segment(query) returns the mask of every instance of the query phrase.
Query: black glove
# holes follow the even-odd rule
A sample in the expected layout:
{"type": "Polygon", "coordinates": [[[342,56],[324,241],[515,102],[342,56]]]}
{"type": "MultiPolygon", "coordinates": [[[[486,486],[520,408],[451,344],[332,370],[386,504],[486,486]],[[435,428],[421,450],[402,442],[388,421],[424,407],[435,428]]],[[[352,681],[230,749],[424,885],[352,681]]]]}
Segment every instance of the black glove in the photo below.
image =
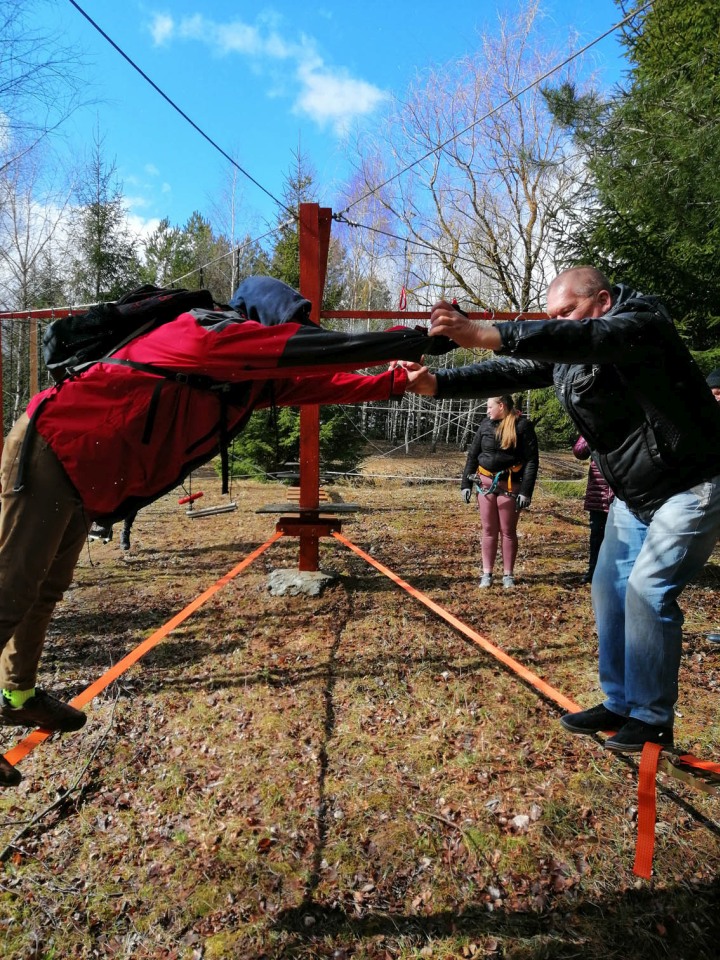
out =
{"type": "Polygon", "coordinates": [[[461,491],[461,495],[465,503],[469,504],[471,500],[472,492],[471,488],[463,488],[461,491]]]}
{"type": "Polygon", "coordinates": [[[519,494],[516,499],[516,509],[519,511],[530,508],[531,502],[530,498],[524,495],[519,494]]]}

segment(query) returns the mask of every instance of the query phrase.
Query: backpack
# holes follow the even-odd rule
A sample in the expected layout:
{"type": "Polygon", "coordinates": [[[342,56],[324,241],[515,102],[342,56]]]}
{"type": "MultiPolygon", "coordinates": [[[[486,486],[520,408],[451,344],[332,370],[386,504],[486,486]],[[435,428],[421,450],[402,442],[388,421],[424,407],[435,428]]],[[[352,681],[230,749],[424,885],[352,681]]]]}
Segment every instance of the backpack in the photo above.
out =
{"type": "MultiPolygon", "coordinates": [[[[128,293],[117,301],[95,304],[85,313],[59,318],[49,324],[42,336],[42,353],[47,368],[58,385],[99,362],[129,366],[196,389],[211,390],[217,393],[220,406],[218,431],[223,493],[228,493],[229,470],[227,412],[228,404],[247,394],[247,386],[218,382],[205,375],[181,373],[149,364],[114,358],[112,354],[141,335],[174,319],[182,313],[195,309],[213,310],[216,306],[210,292],[205,289],[194,291],[145,285],[128,293]]],[[[20,492],[24,486],[27,458],[35,421],[47,397],[35,409],[22,445],[14,492],[20,492]]],[[[155,406],[161,387],[158,383],[151,401],[146,429],[148,437],[153,427],[155,406]]]]}
{"type": "Polygon", "coordinates": [[[181,288],[175,289],[146,285],[129,292],[117,301],[95,304],[85,313],[59,318],[49,324],[42,335],[42,352],[46,367],[57,384],[113,353],[140,335],[173,319],[182,313],[196,308],[213,309],[214,303],[210,292],[204,289],[193,291],[181,288]]]}

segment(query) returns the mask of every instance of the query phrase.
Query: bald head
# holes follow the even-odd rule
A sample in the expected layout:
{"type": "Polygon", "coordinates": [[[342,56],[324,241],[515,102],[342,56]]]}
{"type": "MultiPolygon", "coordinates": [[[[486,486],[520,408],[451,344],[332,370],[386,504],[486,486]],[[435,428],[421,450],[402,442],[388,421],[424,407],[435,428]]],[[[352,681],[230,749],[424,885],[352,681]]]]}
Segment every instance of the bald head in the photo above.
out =
{"type": "Polygon", "coordinates": [[[549,285],[547,293],[547,311],[550,317],[557,319],[580,319],[598,317],[607,312],[612,305],[611,285],[603,273],[592,266],[577,266],[561,272],[549,285]]]}

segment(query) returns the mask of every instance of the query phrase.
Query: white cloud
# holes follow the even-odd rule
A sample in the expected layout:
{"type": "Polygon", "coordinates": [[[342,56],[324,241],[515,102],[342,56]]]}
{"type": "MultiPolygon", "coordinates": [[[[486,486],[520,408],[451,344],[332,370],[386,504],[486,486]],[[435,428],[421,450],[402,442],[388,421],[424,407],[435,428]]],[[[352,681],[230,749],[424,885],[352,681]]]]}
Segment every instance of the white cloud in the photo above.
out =
{"type": "Polygon", "coordinates": [[[126,220],[128,228],[132,235],[139,240],[143,240],[147,238],[158,228],[160,221],[158,218],[144,218],[136,214],[128,213],[126,220]]]}
{"type": "Polygon", "coordinates": [[[294,98],[291,108],[293,113],[307,116],[320,127],[330,127],[338,134],[344,133],[355,117],[371,114],[387,97],[386,93],[368,81],[351,76],[345,68],[327,65],[317,52],[317,45],[313,38],[300,34],[287,41],[281,33],[282,21],[278,15],[260,15],[254,24],[237,19],[223,23],[207,18],[202,14],[194,14],[175,21],[168,15],[156,15],[150,27],[155,44],[168,43],[171,39],[203,43],[216,56],[225,57],[238,55],[251,59],[243,64],[256,74],[265,75],[268,82],[266,94],[276,98],[289,95],[289,80],[295,79],[294,98]]]}
{"type": "Polygon", "coordinates": [[[276,55],[268,52],[268,41],[264,41],[256,28],[239,22],[235,22],[227,25],[216,25],[215,38],[219,52],[226,54],[236,53],[253,56],[276,55]]]}
{"type": "Polygon", "coordinates": [[[152,163],[145,164],[145,172],[150,176],[158,176],[159,172],[158,168],[152,163]]]}
{"type": "Polygon", "coordinates": [[[159,46],[169,42],[172,38],[174,31],[174,21],[172,17],[167,15],[158,14],[154,16],[150,26],[150,30],[154,43],[159,46]]]}
{"type": "Polygon", "coordinates": [[[350,121],[355,117],[372,113],[386,97],[385,93],[375,86],[365,81],[352,78],[344,71],[332,71],[322,65],[314,64],[310,66],[301,65],[298,70],[298,76],[302,89],[296,100],[295,111],[305,113],[321,126],[330,123],[335,131],[340,134],[345,132],[350,121]]]}
{"type": "Polygon", "coordinates": [[[143,209],[152,206],[152,201],[143,195],[137,194],[135,195],[128,195],[124,196],[123,201],[127,209],[131,210],[143,209]]]}

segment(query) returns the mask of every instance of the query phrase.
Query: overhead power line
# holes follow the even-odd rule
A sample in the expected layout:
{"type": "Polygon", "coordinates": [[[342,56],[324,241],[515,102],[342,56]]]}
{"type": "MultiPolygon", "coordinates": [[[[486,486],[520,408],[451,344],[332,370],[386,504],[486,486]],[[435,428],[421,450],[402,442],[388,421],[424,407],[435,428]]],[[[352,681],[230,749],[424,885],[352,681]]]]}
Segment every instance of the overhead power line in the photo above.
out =
{"type": "Polygon", "coordinates": [[[442,150],[451,143],[507,106],[517,100],[523,95],[583,54],[598,43],[652,6],[653,0],[649,0],[630,13],[609,29],[567,57],[540,76],[533,80],[482,116],[401,169],[381,183],[369,190],[337,214],[335,218],[340,218],[355,206],[377,193],[386,186],[419,164],[442,150]]]}
{"type": "MultiPolygon", "coordinates": [[[[404,244],[422,248],[425,253],[439,255],[443,260],[451,255],[446,251],[444,251],[439,247],[427,241],[422,241],[408,237],[403,237],[388,231],[367,224],[363,224],[349,220],[343,213],[339,213],[331,215],[336,222],[343,223],[349,227],[364,229],[399,241],[404,244]]],[[[464,262],[476,266],[476,261],[470,258],[462,256],[458,254],[453,254],[452,258],[454,262],[464,262]]]]}
{"type": "Polygon", "coordinates": [[[212,146],[242,174],[280,207],[296,220],[297,214],[276,197],[246,170],[214,140],[206,133],[135,63],[88,14],[75,0],[68,0],[71,4],[94,28],[153,88],[174,110],[178,113],[212,146]]]}
{"type": "Polygon", "coordinates": [[[208,267],[238,253],[247,248],[250,247],[271,235],[295,223],[297,218],[293,218],[280,224],[263,234],[255,238],[247,240],[223,254],[205,263],[170,281],[170,285],[173,286],[181,281],[194,274],[202,271],[208,267]]]}

